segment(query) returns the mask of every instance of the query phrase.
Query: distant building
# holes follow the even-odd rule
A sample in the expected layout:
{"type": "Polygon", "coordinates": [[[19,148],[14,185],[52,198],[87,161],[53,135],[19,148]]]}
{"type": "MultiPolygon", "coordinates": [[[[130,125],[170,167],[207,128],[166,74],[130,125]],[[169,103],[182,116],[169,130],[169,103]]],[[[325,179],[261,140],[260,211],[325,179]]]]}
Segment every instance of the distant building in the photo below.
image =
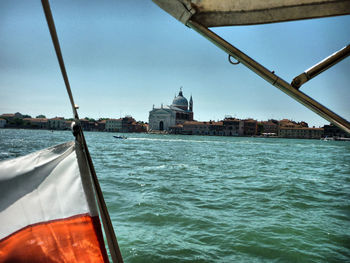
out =
{"type": "Polygon", "coordinates": [[[227,136],[242,136],[244,132],[243,125],[244,127],[244,122],[241,120],[235,118],[229,117],[223,120],[224,129],[226,137],[227,136]]]}
{"type": "Polygon", "coordinates": [[[324,128],[309,128],[307,123],[303,121],[299,122],[292,121],[287,119],[284,119],[279,121],[278,134],[279,137],[286,138],[290,138],[311,139],[319,139],[323,136],[324,132],[324,128]]]}
{"type": "Polygon", "coordinates": [[[4,119],[0,118],[0,128],[4,128],[6,124],[7,121],[4,119]]]}
{"type": "Polygon", "coordinates": [[[21,113],[17,112],[18,113],[10,114],[2,114],[0,117],[9,121],[16,119],[23,119],[23,115],[21,113]]]}
{"type": "MultiPolygon", "coordinates": [[[[171,126],[169,128],[169,132],[172,134],[183,134],[183,124],[177,124],[179,125],[171,126]]],[[[185,121],[184,125],[186,123],[185,121]]],[[[149,132],[149,129],[148,130],[149,132]]]]}
{"type": "Polygon", "coordinates": [[[305,127],[306,129],[308,126],[308,124],[307,123],[303,121],[299,122],[292,121],[287,119],[284,119],[279,121],[279,127],[280,127],[301,128],[305,127]]]}
{"type": "Polygon", "coordinates": [[[136,122],[136,120],[130,116],[126,116],[126,117],[118,119],[109,119],[105,121],[105,130],[111,132],[121,132],[125,133],[138,132],[145,132],[147,131],[147,127],[148,126],[143,123],[136,122]]]}
{"type": "Polygon", "coordinates": [[[148,125],[143,123],[135,122],[132,125],[131,130],[128,132],[134,132],[138,133],[143,132],[147,132],[148,130],[148,125]]]}
{"type": "Polygon", "coordinates": [[[322,138],[324,133],[324,129],[322,128],[317,128],[297,127],[280,127],[278,136],[284,138],[290,138],[309,139],[318,139],[322,138]]]}
{"type": "Polygon", "coordinates": [[[223,136],[225,135],[223,123],[222,121],[217,122],[213,121],[210,121],[209,124],[209,135],[219,136],[223,136]]]}
{"type": "Polygon", "coordinates": [[[64,129],[67,130],[71,130],[72,129],[71,125],[72,126],[73,121],[71,121],[65,120],[64,125],[64,129]]]}
{"type": "Polygon", "coordinates": [[[209,125],[207,122],[187,121],[182,124],[179,124],[171,129],[175,131],[174,133],[180,133],[190,135],[208,135],[209,133],[209,125]],[[177,127],[177,131],[176,129],[177,127]]]}
{"type": "Polygon", "coordinates": [[[248,136],[252,136],[257,135],[257,121],[252,119],[247,119],[243,120],[244,125],[243,126],[243,135],[248,136]]]}
{"type": "Polygon", "coordinates": [[[48,120],[48,128],[54,130],[61,130],[65,129],[66,125],[65,124],[65,119],[62,117],[54,117],[56,118],[52,118],[48,120]]]}
{"type": "Polygon", "coordinates": [[[109,132],[117,132],[121,131],[122,127],[122,120],[121,118],[119,119],[110,119],[106,120],[105,126],[105,130],[109,132]]]}
{"type": "Polygon", "coordinates": [[[181,88],[178,96],[175,96],[174,100],[170,106],[165,106],[161,105],[161,107],[157,108],[153,107],[153,108],[149,113],[149,130],[165,131],[169,131],[171,127],[181,124],[185,123],[187,121],[193,121],[193,100],[191,95],[189,104],[187,100],[183,95],[181,88]]]}
{"type": "Polygon", "coordinates": [[[350,135],[346,133],[346,132],[342,130],[338,127],[332,124],[328,125],[324,125],[324,137],[350,137],[350,135]]]}
{"type": "Polygon", "coordinates": [[[271,120],[267,120],[269,121],[264,121],[260,122],[262,129],[260,133],[260,135],[271,136],[275,135],[276,137],[278,133],[278,123],[277,121],[275,122],[271,120]]]}
{"type": "Polygon", "coordinates": [[[226,117],[224,120],[215,122],[215,121],[202,122],[194,121],[187,121],[181,124],[179,124],[170,127],[170,132],[176,134],[199,135],[224,136],[251,136],[256,135],[257,127],[257,121],[252,119],[242,120],[230,117],[226,117]]]}
{"type": "Polygon", "coordinates": [[[98,131],[97,124],[94,120],[85,119],[84,117],[84,119],[80,119],[80,124],[84,132],[85,131],[98,131]]]}
{"type": "Polygon", "coordinates": [[[284,127],[295,128],[300,126],[297,126],[296,122],[294,122],[290,120],[286,119],[283,119],[279,121],[279,127],[284,127]]]}
{"type": "Polygon", "coordinates": [[[98,131],[105,131],[106,129],[106,120],[101,120],[103,121],[100,121],[97,123],[98,131]]]}
{"type": "Polygon", "coordinates": [[[121,129],[118,131],[123,132],[134,132],[136,128],[136,126],[135,128],[136,123],[135,119],[130,116],[127,116],[121,119],[121,129]]]}
{"type": "Polygon", "coordinates": [[[142,123],[143,129],[146,131],[144,132],[148,132],[149,131],[149,127],[148,123],[142,123]]]}
{"type": "Polygon", "coordinates": [[[139,132],[146,132],[147,130],[147,126],[143,123],[136,122],[136,120],[130,116],[127,116],[121,119],[121,128],[120,132],[130,133],[139,132]]]}
{"type": "Polygon", "coordinates": [[[29,124],[27,125],[31,127],[29,128],[38,129],[48,129],[49,127],[49,122],[47,118],[24,118],[23,120],[25,124],[29,124]]]}

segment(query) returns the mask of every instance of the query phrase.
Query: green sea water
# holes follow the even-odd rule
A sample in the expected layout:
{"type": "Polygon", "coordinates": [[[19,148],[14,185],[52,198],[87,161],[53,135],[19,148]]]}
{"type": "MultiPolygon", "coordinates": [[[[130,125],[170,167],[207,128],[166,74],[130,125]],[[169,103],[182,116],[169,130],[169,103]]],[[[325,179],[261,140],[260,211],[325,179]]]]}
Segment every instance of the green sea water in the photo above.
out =
{"type": "MultiPolygon", "coordinates": [[[[264,138],[220,137],[135,134],[126,134],[127,140],[114,139],[111,133],[99,133],[85,132],[86,138],[117,236],[120,248],[125,262],[350,262],[350,142],[264,138]]],[[[0,134],[0,159],[12,158],[74,139],[70,132],[1,129],[0,134]]]]}

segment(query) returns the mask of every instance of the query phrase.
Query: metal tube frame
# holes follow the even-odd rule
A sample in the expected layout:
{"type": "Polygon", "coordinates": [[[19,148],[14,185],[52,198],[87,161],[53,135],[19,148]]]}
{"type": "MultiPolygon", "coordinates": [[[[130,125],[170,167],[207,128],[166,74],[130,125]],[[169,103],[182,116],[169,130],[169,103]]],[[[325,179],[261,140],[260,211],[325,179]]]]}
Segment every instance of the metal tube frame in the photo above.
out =
{"type": "Polygon", "coordinates": [[[305,83],[315,77],[319,74],[336,64],[350,55],[350,45],[347,45],[347,46],[338,51],[334,53],[317,64],[313,66],[301,74],[294,78],[291,84],[293,87],[298,89],[305,83]]]}
{"type": "Polygon", "coordinates": [[[239,61],[264,79],[290,96],[322,117],[340,128],[346,132],[350,134],[350,123],[346,120],[319,103],[313,99],[297,89],[287,82],[260,64],[238,49],[204,26],[197,22],[192,20],[188,20],[186,25],[194,30],[206,38],[221,49],[239,61]]]}

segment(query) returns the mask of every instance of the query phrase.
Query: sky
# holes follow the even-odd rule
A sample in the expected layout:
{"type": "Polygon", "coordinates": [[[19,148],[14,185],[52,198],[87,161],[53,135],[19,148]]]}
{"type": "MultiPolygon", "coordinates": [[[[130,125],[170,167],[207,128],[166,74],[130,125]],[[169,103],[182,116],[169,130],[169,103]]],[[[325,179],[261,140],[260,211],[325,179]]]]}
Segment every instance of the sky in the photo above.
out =
{"type": "MultiPolygon", "coordinates": [[[[194,118],[199,121],[223,119],[227,115],[242,119],[250,117],[259,120],[287,118],[296,121],[306,121],[311,126],[322,126],[328,122],[294,100],[242,65],[234,66],[229,63],[226,54],[197,33],[176,20],[149,0],[133,0],[123,1],[58,0],[50,2],[63,55],[75,102],[79,107],[79,117],[103,118],[117,118],[129,115],[140,121],[147,121],[152,106],[169,105],[181,87],[188,100],[192,94],[194,107],[194,118]]],[[[41,114],[51,117],[60,116],[71,118],[72,112],[40,1],[0,0],[0,114],[20,112],[34,117],[41,114]]],[[[290,83],[293,78],[331,54],[349,44],[350,28],[350,16],[337,17],[250,26],[222,27],[211,29],[216,33],[285,80],[290,83]]],[[[301,90],[346,119],[350,121],[350,59],[349,57],[302,86],[301,90]]]]}

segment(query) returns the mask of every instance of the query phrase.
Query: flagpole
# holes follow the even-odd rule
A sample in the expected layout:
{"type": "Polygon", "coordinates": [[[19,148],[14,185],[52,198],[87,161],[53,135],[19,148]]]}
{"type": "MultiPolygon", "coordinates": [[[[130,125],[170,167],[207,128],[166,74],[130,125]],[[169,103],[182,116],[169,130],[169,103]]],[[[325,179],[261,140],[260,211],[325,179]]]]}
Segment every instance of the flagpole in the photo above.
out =
{"type": "Polygon", "coordinates": [[[69,82],[62,54],[51,10],[48,0],[41,0],[42,4],[55,50],[65,84],[72,108],[73,113],[77,126],[78,130],[75,130],[75,136],[82,146],[89,168],[95,192],[97,197],[97,201],[102,221],[106,236],[109,249],[111,254],[112,260],[115,263],[123,263],[122,257],[116,237],[113,227],[106,204],[104,200],[103,195],[93,164],[86,142],[82,129],[80,125],[77,110],[78,107],[75,105],[69,82]]]}
{"type": "Polygon", "coordinates": [[[81,127],[80,128],[79,136],[80,136],[83,147],[90,170],[96,194],[98,198],[97,199],[102,221],[106,234],[108,246],[109,247],[113,262],[119,263],[123,263],[123,259],[120,250],[114,230],[109,214],[103,195],[96,173],[94,167],[90,153],[89,153],[84,134],[81,127]]]}

